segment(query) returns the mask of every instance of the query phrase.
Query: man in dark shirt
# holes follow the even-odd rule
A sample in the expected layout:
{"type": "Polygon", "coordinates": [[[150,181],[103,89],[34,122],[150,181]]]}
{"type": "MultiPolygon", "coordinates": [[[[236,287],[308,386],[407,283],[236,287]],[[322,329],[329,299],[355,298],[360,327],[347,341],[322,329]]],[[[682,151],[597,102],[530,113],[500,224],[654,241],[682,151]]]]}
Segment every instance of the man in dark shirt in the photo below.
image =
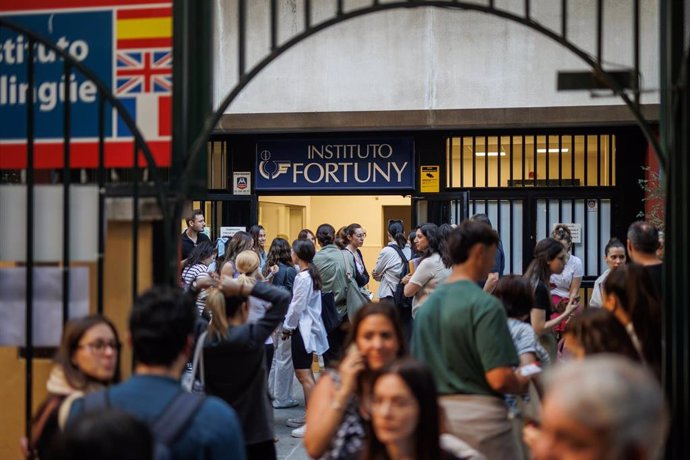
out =
{"type": "Polygon", "coordinates": [[[663,267],[662,262],[657,255],[657,251],[660,245],[659,238],[659,233],[656,227],[651,223],[644,221],[637,221],[630,226],[627,235],[627,248],[630,259],[634,262],[645,267],[645,268],[650,275],[655,286],[657,298],[661,299],[662,289],[662,279],[663,267]]]}
{"type": "Polygon", "coordinates": [[[202,242],[206,241],[210,241],[210,239],[204,232],[205,227],[206,225],[203,213],[200,209],[195,209],[186,221],[188,228],[183,232],[181,237],[182,251],[182,260],[187,259],[195,247],[202,242]]]}

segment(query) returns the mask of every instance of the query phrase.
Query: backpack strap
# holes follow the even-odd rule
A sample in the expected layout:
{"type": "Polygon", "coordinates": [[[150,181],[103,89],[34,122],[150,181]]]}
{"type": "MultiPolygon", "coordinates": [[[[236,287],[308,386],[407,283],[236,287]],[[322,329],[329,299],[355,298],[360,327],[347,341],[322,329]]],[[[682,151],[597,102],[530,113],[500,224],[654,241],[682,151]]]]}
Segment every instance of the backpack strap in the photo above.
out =
{"type": "Polygon", "coordinates": [[[401,279],[403,275],[409,273],[409,267],[406,266],[409,262],[402,251],[397,244],[388,245],[393,248],[398,254],[403,264],[403,268],[401,272],[401,279]]]}
{"type": "Polygon", "coordinates": [[[84,396],[83,413],[89,413],[99,411],[106,409],[110,407],[108,395],[108,390],[103,390],[91,393],[84,396]]]}
{"type": "Polygon", "coordinates": [[[179,391],[155,421],[150,424],[152,433],[156,442],[164,445],[169,446],[183,433],[205,400],[204,396],[197,394],[179,391]]]}

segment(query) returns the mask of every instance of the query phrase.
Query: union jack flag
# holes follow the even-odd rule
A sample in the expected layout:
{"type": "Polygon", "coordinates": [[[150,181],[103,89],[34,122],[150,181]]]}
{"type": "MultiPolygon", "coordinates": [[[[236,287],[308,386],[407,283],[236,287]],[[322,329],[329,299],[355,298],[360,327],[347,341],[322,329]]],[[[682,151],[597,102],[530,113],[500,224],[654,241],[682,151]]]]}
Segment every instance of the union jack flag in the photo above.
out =
{"type": "Polygon", "coordinates": [[[133,51],[117,50],[116,80],[116,95],[148,93],[170,93],[172,88],[172,50],[158,51],[133,51]]]}

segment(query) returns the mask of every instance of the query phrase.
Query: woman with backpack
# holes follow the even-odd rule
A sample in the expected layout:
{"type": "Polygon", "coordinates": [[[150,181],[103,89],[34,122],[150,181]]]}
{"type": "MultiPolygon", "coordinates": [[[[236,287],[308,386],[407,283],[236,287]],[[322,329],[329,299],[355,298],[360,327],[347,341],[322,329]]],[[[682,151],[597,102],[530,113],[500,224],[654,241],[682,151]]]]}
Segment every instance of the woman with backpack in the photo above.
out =
{"type": "Polygon", "coordinates": [[[380,283],[377,295],[380,301],[387,300],[395,304],[401,319],[406,338],[410,342],[412,329],[411,299],[403,295],[404,287],[401,283],[401,279],[409,272],[409,263],[404,251],[407,241],[402,220],[390,220],[388,224],[387,233],[389,244],[381,250],[372,274],[373,278],[380,283]]]}

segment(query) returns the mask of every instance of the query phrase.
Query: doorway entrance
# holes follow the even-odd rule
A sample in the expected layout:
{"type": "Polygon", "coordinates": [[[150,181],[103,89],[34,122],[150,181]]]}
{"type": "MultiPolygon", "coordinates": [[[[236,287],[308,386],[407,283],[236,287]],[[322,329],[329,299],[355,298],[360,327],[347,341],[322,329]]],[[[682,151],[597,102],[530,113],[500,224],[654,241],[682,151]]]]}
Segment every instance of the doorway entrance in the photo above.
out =
{"type": "MultiPolygon", "coordinates": [[[[282,237],[291,242],[296,239],[300,229],[307,228],[315,233],[320,224],[329,223],[337,230],[342,227],[354,223],[360,224],[367,234],[364,244],[360,249],[368,272],[372,272],[380,251],[387,243],[386,226],[389,219],[403,219],[406,233],[410,231],[412,213],[410,196],[376,195],[311,195],[289,196],[265,195],[258,197],[258,223],[264,227],[267,235],[267,247],[274,237],[282,237]]],[[[378,283],[372,278],[369,284],[370,290],[375,293],[378,289],[378,283]]]]}

